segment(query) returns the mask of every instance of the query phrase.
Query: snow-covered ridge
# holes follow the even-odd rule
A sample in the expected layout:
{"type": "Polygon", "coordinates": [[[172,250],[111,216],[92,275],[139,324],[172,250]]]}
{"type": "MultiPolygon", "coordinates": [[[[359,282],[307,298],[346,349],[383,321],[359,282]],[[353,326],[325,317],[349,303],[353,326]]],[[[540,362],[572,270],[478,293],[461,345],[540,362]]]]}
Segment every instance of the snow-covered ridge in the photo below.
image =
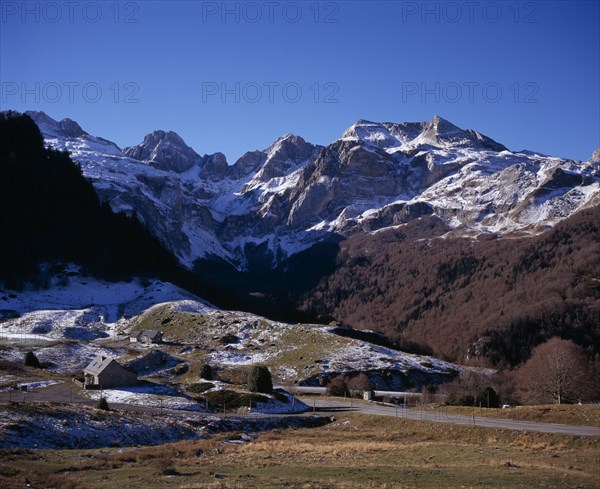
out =
{"type": "MultiPolygon", "coordinates": [[[[340,373],[367,372],[377,387],[386,390],[402,390],[406,388],[406,378],[418,384],[426,378],[432,381],[447,380],[463,368],[453,363],[394,350],[336,334],[335,327],[310,324],[288,324],[270,320],[250,313],[221,310],[169,283],[154,281],[142,284],[137,281],[111,283],[72,274],[67,284],[60,275],[52,280],[49,289],[17,291],[0,290],[0,346],[0,360],[22,363],[26,351],[33,351],[48,372],[77,375],[98,355],[112,356],[145,379],[154,378],[172,378],[185,373],[198,359],[218,368],[237,368],[260,364],[268,365],[277,381],[290,384],[303,383],[310,385],[321,384],[340,373]],[[160,346],[129,342],[129,334],[142,329],[163,331],[165,343],[160,346]]],[[[196,409],[190,399],[148,384],[139,388],[119,389],[110,393],[109,402],[131,402],[160,403],[164,396],[170,397],[171,409],[196,409]]]]}
{"type": "Polygon", "coordinates": [[[263,151],[248,152],[230,166],[222,153],[200,156],[172,131],[156,131],[146,136],[141,144],[122,150],[110,141],[87,134],[76,122],[67,119],[58,122],[41,112],[27,112],[38,124],[49,146],[70,151],[103,200],[108,201],[114,210],[134,213],[189,267],[197,258],[219,257],[243,269],[251,256],[261,255],[261,262],[270,261],[274,264],[334,234],[343,235],[376,231],[430,214],[443,220],[456,234],[505,233],[538,234],[584,207],[600,203],[600,164],[597,157],[581,163],[527,151],[513,152],[492,139],[473,130],[460,128],[438,116],[426,122],[380,123],[361,120],[349,127],[340,138],[326,147],[316,146],[295,135],[284,135],[263,151]]]}

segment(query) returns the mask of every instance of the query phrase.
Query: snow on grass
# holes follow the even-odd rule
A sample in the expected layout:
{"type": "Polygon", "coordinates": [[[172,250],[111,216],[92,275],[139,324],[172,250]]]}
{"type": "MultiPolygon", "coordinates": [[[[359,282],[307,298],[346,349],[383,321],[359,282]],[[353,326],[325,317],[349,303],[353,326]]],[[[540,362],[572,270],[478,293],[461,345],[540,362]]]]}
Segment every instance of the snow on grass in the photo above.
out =
{"type": "Polygon", "coordinates": [[[170,307],[171,310],[175,312],[184,312],[191,313],[204,314],[208,315],[213,314],[219,310],[215,307],[206,302],[194,300],[181,300],[179,301],[175,301],[170,307]]]}
{"type": "Polygon", "coordinates": [[[277,396],[262,394],[270,399],[266,402],[259,402],[254,406],[253,406],[251,411],[254,413],[267,414],[283,414],[302,413],[308,411],[309,407],[304,403],[285,391],[277,390],[277,396]],[[281,396],[287,400],[284,401],[279,399],[276,397],[281,396]]]}
{"type": "Polygon", "coordinates": [[[314,416],[265,416],[255,417],[233,416],[224,418],[213,416],[199,418],[165,413],[158,420],[155,415],[128,414],[110,411],[106,412],[85,406],[69,407],[62,407],[39,405],[29,405],[26,411],[21,406],[15,407],[8,406],[0,412],[0,448],[51,449],[88,449],[121,446],[133,446],[154,445],[201,438],[218,432],[243,432],[240,439],[247,440],[253,438],[246,433],[281,429],[291,429],[319,427],[331,421],[330,417],[314,416]]]}
{"type": "Polygon", "coordinates": [[[26,337],[30,339],[55,339],[64,338],[90,340],[104,337],[108,337],[105,326],[101,323],[102,316],[96,307],[78,310],[39,310],[27,313],[19,318],[8,320],[0,326],[0,338],[12,338],[17,339],[26,337]]]}
{"type": "Polygon", "coordinates": [[[89,340],[109,337],[126,330],[129,326],[128,318],[135,316],[158,304],[174,302],[175,307],[206,313],[215,308],[204,301],[172,284],[155,280],[142,284],[137,281],[112,283],[78,275],[77,269],[73,266],[74,270],[64,270],[75,275],[58,276],[51,280],[51,286],[44,290],[28,290],[21,292],[4,291],[0,296],[0,309],[10,312],[19,317],[10,317],[0,324],[0,341],[4,338],[17,340],[25,335],[36,335],[28,338],[72,339],[89,340]]]}
{"type": "Polygon", "coordinates": [[[4,384],[12,382],[18,379],[18,377],[14,375],[0,375],[0,384],[4,384]]]}
{"type": "Polygon", "coordinates": [[[17,342],[25,343],[31,340],[36,341],[54,341],[51,337],[35,334],[19,333],[15,333],[5,332],[0,329],[0,344],[4,340],[16,340],[14,341],[8,341],[12,343],[17,342]]]}
{"type": "Polygon", "coordinates": [[[183,394],[170,387],[157,384],[147,383],[144,385],[106,389],[99,391],[85,391],[88,396],[95,400],[99,400],[101,396],[105,397],[110,406],[112,403],[177,410],[194,411],[204,411],[202,407],[194,400],[190,397],[183,394]]]}
{"type": "Polygon", "coordinates": [[[344,346],[330,351],[328,356],[322,361],[323,372],[365,371],[384,369],[392,369],[405,372],[412,368],[428,373],[446,373],[450,370],[461,370],[458,365],[447,362],[431,357],[422,356],[399,351],[356,340],[349,339],[344,346]]]}
{"type": "Polygon", "coordinates": [[[194,420],[178,419],[163,414],[158,422],[153,416],[128,415],[110,412],[103,412],[83,406],[61,408],[41,406],[30,406],[28,410],[7,408],[0,410],[0,448],[81,449],[99,448],[113,446],[154,445],[201,437],[194,420]]]}
{"type": "MultiPolygon", "coordinates": [[[[48,365],[47,370],[52,372],[74,374],[82,372],[85,367],[97,356],[101,354],[107,356],[117,356],[118,351],[112,350],[105,348],[99,348],[95,345],[91,344],[72,342],[65,342],[46,347],[33,349],[34,353],[42,364],[47,363],[48,365]]],[[[26,351],[13,350],[0,350],[0,358],[8,360],[22,362],[26,351]]]]}
{"type": "Polygon", "coordinates": [[[229,351],[215,351],[206,356],[208,363],[213,363],[221,365],[235,366],[248,365],[262,364],[268,361],[272,354],[261,352],[255,353],[243,352],[245,353],[229,351]]]}
{"type": "Polygon", "coordinates": [[[158,349],[153,349],[145,355],[128,362],[127,367],[129,369],[141,376],[145,376],[152,375],[165,370],[168,370],[183,362],[182,360],[158,349]]]}
{"type": "Polygon", "coordinates": [[[0,392],[6,392],[4,391],[14,390],[14,388],[20,389],[23,388],[27,390],[32,390],[46,387],[57,384],[62,383],[62,381],[53,381],[41,381],[22,383],[17,384],[17,385],[6,388],[0,389],[0,392]]]}
{"type": "Polygon", "coordinates": [[[73,311],[93,309],[95,314],[101,314],[101,319],[107,323],[116,321],[124,315],[133,316],[142,312],[154,304],[182,300],[202,300],[172,284],[155,280],[143,284],[136,280],[128,282],[108,282],[89,277],[77,275],[69,277],[56,277],[52,280],[49,288],[44,290],[8,291],[0,295],[0,309],[15,311],[21,315],[33,311],[73,311]]]}

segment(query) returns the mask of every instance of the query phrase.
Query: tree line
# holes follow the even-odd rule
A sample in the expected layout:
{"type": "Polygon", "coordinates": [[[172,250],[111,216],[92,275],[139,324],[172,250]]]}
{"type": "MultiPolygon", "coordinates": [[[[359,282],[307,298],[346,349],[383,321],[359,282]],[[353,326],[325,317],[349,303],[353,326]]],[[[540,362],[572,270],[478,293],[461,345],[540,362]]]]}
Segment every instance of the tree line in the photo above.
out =
{"type": "Polygon", "coordinates": [[[29,116],[11,112],[0,113],[0,236],[0,278],[8,288],[19,289],[28,284],[43,286],[43,265],[68,261],[81,265],[85,273],[109,280],[118,280],[136,276],[156,276],[176,266],[175,260],[134,216],[114,213],[106,203],[100,202],[91,183],[84,178],[80,167],[71,160],[68,153],[45,148],[43,138],[37,126],[29,116]]]}

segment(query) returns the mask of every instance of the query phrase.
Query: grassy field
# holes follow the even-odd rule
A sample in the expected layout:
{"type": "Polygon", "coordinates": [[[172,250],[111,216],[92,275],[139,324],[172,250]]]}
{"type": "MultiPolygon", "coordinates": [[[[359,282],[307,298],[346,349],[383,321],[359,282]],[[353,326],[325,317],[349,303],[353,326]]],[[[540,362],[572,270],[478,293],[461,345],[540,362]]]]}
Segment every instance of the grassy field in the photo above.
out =
{"type": "Polygon", "coordinates": [[[593,426],[600,427],[600,405],[558,405],[521,406],[507,409],[491,409],[457,406],[447,406],[431,405],[417,406],[417,409],[433,410],[437,410],[445,413],[481,416],[502,419],[508,419],[546,423],[552,423],[593,426]]]}
{"type": "Polygon", "coordinates": [[[253,441],[242,443],[237,434],[220,434],[208,439],[144,448],[117,448],[81,451],[0,451],[0,488],[22,488],[26,478],[36,487],[77,488],[233,488],[402,488],[414,487],[443,488],[489,487],[498,488],[553,488],[562,487],[600,488],[600,439],[457,426],[352,414],[346,414],[324,428],[262,432],[253,441]]]}

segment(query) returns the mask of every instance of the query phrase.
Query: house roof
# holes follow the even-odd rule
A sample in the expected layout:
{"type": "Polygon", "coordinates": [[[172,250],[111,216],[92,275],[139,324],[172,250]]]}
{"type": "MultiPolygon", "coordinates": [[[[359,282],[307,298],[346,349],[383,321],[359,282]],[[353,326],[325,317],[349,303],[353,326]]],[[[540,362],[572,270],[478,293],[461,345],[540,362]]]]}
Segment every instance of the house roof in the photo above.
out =
{"type": "Polygon", "coordinates": [[[97,375],[101,373],[115,358],[105,356],[103,355],[99,355],[84,369],[84,373],[88,373],[93,375],[97,375]]]}
{"type": "Polygon", "coordinates": [[[155,338],[160,335],[162,334],[162,333],[156,330],[148,330],[141,332],[138,336],[138,338],[155,338]]]}

